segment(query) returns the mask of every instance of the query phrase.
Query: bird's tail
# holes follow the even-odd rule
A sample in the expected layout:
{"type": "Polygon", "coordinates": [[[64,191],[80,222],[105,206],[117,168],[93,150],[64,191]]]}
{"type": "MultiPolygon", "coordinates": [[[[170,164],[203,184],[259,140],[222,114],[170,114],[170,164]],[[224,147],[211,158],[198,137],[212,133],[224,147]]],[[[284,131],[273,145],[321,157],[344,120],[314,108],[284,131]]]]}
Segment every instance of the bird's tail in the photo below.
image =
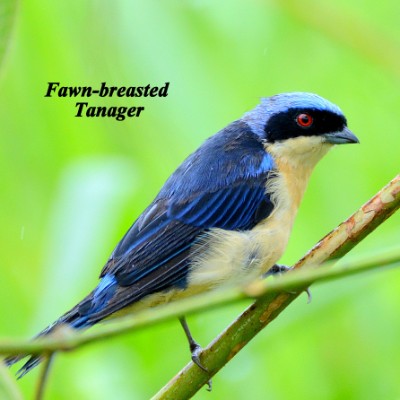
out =
{"type": "MultiPolygon", "coordinates": [[[[72,328],[76,329],[80,329],[88,327],[85,323],[85,318],[82,317],[79,312],[79,307],[81,303],[80,303],[65,314],[38,334],[33,338],[36,339],[49,335],[56,329],[62,325],[66,325],[72,328]]],[[[38,365],[43,359],[43,357],[39,355],[31,355],[29,359],[17,373],[18,378],[20,378],[30,371],[32,369],[38,365]]],[[[21,354],[17,355],[8,357],[4,360],[7,366],[11,366],[29,355],[30,354],[21,354]]]]}
{"type": "MultiPolygon", "coordinates": [[[[94,291],[93,291],[74,307],[63,315],[53,323],[47,327],[33,338],[36,339],[49,335],[62,325],[79,330],[88,328],[103,318],[93,318],[93,315],[105,308],[115,291],[116,282],[114,278],[105,276],[94,291]]],[[[43,356],[35,354],[20,354],[7,357],[4,361],[7,366],[11,366],[26,357],[30,356],[27,362],[18,370],[17,375],[18,379],[22,377],[38,365],[43,360],[43,356]]]]}

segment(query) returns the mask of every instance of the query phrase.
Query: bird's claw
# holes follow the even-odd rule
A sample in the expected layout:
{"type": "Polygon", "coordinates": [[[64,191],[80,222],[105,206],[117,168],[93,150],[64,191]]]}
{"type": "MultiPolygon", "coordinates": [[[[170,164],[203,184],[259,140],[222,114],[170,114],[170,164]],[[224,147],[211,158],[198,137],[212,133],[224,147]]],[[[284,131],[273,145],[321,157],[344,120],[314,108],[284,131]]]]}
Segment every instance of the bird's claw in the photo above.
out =
{"type": "Polygon", "coordinates": [[[294,268],[292,267],[281,264],[275,264],[265,273],[265,277],[267,277],[273,275],[280,275],[294,268]]]}
{"type": "Polygon", "coordinates": [[[198,343],[194,342],[193,342],[190,347],[191,353],[191,357],[193,362],[200,368],[204,371],[208,373],[209,372],[207,368],[203,366],[200,360],[200,355],[203,349],[202,348],[198,343]]]}
{"type": "MultiPolygon", "coordinates": [[[[265,273],[265,277],[267,277],[273,275],[280,275],[294,268],[285,265],[279,264],[275,264],[265,273]]],[[[310,304],[312,300],[312,295],[310,290],[308,286],[307,288],[303,290],[307,295],[308,299],[306,304],[310,304]]],[[[288,293],[292,294],[296,294],[298,292],[292,291],[288,291],[288,293]]]]}
{"type": "Polygon", "coordinates": [[[307,304],[310,304],[312,300],[312,295],[310,290],[308,286],[304,291],[307,295],[308,299],[307,300],[307,304]]]}
{"type": "MultiPolygon", "coordinates": [[[[190,347],[191,353],[191,358],[194,363],[195,364],[201,369],[207,373],[209,373],[209,370],[203,365],[202,364],[200,360],[200,355],[203,349],[202,348],[198,343],[194,342],[193,342],[190,347]]],[[[208,387],[207,388],[208,392],[212,390],[212,381],[210,378],[207,383],[208,387]]]]}

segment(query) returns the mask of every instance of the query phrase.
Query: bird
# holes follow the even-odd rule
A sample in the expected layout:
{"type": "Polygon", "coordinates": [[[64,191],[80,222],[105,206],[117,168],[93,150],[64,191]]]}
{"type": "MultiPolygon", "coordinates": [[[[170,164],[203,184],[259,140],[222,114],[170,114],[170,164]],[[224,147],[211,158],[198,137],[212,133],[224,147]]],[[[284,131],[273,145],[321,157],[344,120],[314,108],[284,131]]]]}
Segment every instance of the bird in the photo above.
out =
{"type": "MultiPolygon", "coordinates": [[[[277,263],[284,253],[298,209],[313,169],[323,156],[335,145],[360,142],[348,127],[346,118],[339,107],[319,95],[303,92],[290,92],[262,98],[257,106],[206,140],[201,146],[185,159],[166,181],[156,197],[136,220],[117,245],[101,271],[98,285],[80,302],[37,335],[41,337],[50,334],[62,325],[78,330],[87,329],[103,320],[128,312],[134,312],[185,297],[231,285],[246,285],[274,271],[281,271],[277,263]]],[[[201,368],[207,370],[200,362],[201,347],[192,337],[184,316],[180,320],[188,339],[193,361],[201,368]]],[[[20,378],[42,361],[41,355],[32,355],[17,373],[20,378]]],[[[9,366],[30,355],[23,354],[7,357],[5,364],[9,366]]]]}

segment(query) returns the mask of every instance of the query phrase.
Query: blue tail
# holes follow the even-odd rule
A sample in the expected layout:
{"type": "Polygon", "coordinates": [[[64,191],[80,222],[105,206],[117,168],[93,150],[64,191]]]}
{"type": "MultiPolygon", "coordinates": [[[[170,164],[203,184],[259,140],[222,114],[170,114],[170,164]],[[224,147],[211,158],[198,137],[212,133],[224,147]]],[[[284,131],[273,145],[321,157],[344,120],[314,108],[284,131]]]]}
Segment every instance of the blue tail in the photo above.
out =
{"type": "MultiPolygon", "coordinates": [[[[92,315],[97,313],[105,308],[115,293],[117,287],[117,283],[115,277],[111,275],[106,275],[100,282],[96,289],[83,300],[53,323],[47,327],[37,335],[36,334],[35,339],[51,334],[55,329],[61,325],[65,325],[78,330],[87,328],[98,322],[98,319],[91,319],[92,315]]],[[[18,379],[22,377],[39,364],[43,359],[43,357],[39,355],[31,355],[28,361],[18,370],[17,375],[18,379]]],[[[4,360],[7,366],[11,366],[29,355],[30,354],[23,354],[19,355],[8,357],[4,360]]]]}

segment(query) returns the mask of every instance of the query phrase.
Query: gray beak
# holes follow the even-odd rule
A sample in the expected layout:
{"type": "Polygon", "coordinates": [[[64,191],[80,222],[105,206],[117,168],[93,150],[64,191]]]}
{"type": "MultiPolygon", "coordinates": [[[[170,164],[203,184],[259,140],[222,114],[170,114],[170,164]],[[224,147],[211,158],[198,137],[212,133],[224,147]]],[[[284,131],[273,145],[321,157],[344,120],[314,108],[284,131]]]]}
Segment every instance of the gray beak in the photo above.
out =
{"type": "Polygon", "coordinates": [[[326,138],[326,142],[333,144],[338,144],[355,143],[359,143],[359,141],[357,137],[346,127],[341,131],[325,134],[322,136],[326,138]]]}

